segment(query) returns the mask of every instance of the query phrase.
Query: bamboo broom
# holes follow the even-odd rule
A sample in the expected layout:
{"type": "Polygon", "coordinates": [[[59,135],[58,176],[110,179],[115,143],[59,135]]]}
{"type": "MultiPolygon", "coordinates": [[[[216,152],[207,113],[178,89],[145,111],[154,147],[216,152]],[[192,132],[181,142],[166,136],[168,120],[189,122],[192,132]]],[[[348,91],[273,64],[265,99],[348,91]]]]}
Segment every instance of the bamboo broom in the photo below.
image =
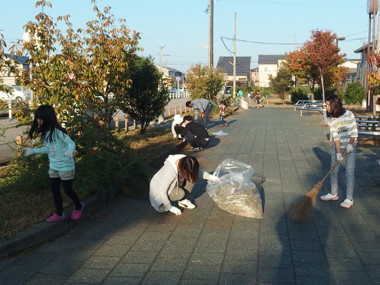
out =
{"type": "MultiPolygon", "coordinates": [[[[324,178],[320,181],[308,192],[300,199],[291,204],[290,209],[289,207],[289,212],[291,216],[296,222],[305,223],[308,219],[311,213],[312,208],[315,204],[317,195],[322,187],[324,182],[330,174],[341,161],[336,160],[336,162],[326,175],[325,174],[324,178]]],[[[344,152],[342,156],[343,157],[345,156],[346,152],[344,152]]]]}

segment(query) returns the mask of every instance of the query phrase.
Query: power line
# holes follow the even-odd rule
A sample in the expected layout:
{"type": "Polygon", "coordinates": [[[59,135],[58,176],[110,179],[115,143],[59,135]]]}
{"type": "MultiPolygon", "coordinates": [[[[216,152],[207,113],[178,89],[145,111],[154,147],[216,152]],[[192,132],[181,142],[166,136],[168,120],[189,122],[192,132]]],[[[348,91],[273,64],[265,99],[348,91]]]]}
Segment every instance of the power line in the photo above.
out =
{"type": "MultiPolygon", "coordinates": [[[[249,43],[259,44],[268,45],[294,45],[296,44],[299,45],[304,43],[283,43],[267,42],[252,41],[240,39],[236,39],[236,41],[244,42],[249,43]]],[[[225,37],[221,37],[222,41],[224,40],[222,39],[230,40],[234,40],[233,38],[225,37]]]]}

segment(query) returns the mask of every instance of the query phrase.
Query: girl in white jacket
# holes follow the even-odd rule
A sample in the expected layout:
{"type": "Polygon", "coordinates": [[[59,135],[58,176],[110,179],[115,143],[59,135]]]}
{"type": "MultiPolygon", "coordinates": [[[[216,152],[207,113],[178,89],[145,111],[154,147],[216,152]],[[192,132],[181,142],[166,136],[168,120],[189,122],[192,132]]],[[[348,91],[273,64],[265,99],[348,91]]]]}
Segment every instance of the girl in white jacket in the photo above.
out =
{"type": "Polygon", "coordinates": [[[181,154],[176,155],[171,155],[165,160],[164,165],[151,179],[149,196],[152,207],[159,212],[164,212],[169,211],[177,215],[181,215],[182,213],[180,209],[172,205],[170,202],[178,200],[178,206],[189,209],[194,209],[195,205],[185,197],[190,193],[185,188],[186,182],[195,183],[198,179],[198,177],[208,180],[215,181],[220,181],[217,177],[199,169],[199,164],[196,158],[191,156],[188,156],[181,154]]]}

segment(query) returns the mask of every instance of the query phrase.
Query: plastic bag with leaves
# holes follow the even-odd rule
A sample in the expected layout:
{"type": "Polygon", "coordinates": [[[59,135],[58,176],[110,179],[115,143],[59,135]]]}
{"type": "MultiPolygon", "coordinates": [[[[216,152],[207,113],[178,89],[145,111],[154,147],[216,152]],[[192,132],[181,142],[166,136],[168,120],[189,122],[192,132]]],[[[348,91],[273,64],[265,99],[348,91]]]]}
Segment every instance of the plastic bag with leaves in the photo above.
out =
{"type": "Polygon", "coordinates": [[[254,172],[253,167],[234,159],[227,158],[216,169],[213,174],[219,178],[221,182],[213,182],[209,181],[206,188],[207,192],[220,209],[224,210],[235,215],[253,218],[262,218],[263,212],[261,196],[256,186],[251,179],[254,172]]]}

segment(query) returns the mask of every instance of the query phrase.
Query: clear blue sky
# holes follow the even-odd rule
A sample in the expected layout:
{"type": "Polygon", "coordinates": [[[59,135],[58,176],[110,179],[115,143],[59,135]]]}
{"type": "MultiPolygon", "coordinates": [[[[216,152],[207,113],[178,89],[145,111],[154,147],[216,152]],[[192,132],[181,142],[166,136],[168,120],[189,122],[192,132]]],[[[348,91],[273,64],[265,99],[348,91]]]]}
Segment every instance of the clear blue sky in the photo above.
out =
{"type": "MultiPolygon", "coordinates": [[[[311,31],[316,29],[333,31],[339,37],[346,37],[346,40],[339,42],[339,46],[349,59],[359,59],[360,55],[352,52],[368,41],[368,25],[367,0],[215,0],[214,5],[214,65],[216,66],[219,56],[232,56],[233,46],[233,41],[226,39],[222,42],[221,37],[233,38],[234,30],[234,13],[236,12],[237,45],[236,50],[237,56],[251,56],[251,68],[257,68],[258,54],[284,54],[291,51],[296,47],[300,47],[305,41],[310,39],[311,31]],[[265,44],[259,44],[254,42],[261,42],[265,44]]],[[[165,46],[162,50],[162,64],[177,69],[182,72],[186,72],[193,63],[208,64],[208,43],[209,15],[205,12],[210,0],[188,0],[184,1],[164,0],[97,0],[97,7],[111,6],[111,12],[118,18],[125,18],[130,29],[141,33],[140,46],[144,48],[142,55],[146,56],[150,55],[154,58],[156,65],[160,63],[160,50],[157,46],[165,46]]],[[[0,32],[4,35],[9,47],[12,41],[22,38],[23,30],[22,26],[29,21],[35,21],[35,16],[42,10],[35,8],[36,0],[21,0],[11,1],[1,0],[0,32]]],[[[53,8],[45,8],[44,12],[54,17],[70,14],[74,28],[85,27],[85,23],[95,17],[90,0],[50,0],[53,8]]]]}

